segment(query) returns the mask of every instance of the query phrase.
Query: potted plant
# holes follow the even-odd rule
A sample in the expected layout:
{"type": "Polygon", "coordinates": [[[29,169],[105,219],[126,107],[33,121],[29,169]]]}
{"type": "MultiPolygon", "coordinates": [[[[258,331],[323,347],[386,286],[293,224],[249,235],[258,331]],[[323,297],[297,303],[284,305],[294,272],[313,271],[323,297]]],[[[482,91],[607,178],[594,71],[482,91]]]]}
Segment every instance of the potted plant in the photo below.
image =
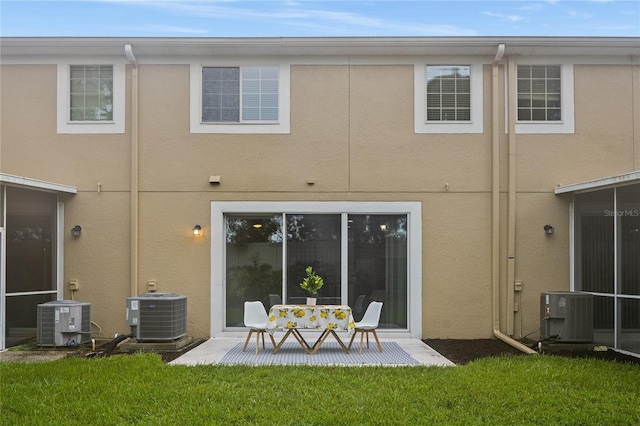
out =
{"type": "Polygon", "coordinates": [[[309,292],[312,297],[307,297],[307,304],[312,306],[316,304],[316,296],[318,292],[322,287],[324,283],[323,279],[318,275],[317,275],[310,265],[305,270],[307,276],[303,280],[300,284],[301,288],[309,292]]]}

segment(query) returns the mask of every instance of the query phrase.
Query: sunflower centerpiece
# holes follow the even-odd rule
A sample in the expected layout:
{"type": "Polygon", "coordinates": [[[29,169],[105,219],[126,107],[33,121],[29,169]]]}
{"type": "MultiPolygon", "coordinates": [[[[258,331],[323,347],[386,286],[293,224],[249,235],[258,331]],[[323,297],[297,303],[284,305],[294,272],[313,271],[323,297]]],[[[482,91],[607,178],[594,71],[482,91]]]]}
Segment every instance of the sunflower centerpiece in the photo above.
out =
{"type": "Polygon", "coordinates": [[[309,267],[305,268],[306,276],[300,284],[301,288],[309,293],[311,297],[307,297],[307,305],[315,305],[316,301],[316,296],[318,292],[322,287],[324,283],[323,278],[316,274],[312,267],[308,266],[309,267]]]}

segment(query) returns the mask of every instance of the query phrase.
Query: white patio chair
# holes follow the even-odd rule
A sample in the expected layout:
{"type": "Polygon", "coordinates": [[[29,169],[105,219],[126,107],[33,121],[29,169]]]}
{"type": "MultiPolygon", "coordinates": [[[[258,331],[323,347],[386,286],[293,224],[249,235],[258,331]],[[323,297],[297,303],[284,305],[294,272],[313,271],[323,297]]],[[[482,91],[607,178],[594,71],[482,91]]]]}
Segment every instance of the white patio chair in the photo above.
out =
{"type": "Polygon", "coordinates": [[[353,312],[354,316],[359,318],[364,309],[364,303],[367,295],[361,294],[356,299],[354,306],[353,312]]]}
{"type": "Polygon", "coordinates": [[[269,294],[269,302],[271,306],[275,305],[279,305],[282,304],[282,300],[279,294],[269,294]]]}
{"type": "Polygon", "coordinates": [[[373,333],[375,339],[380,352],[382,352],[382,348],[375,330],[378,326],[383,302],[376,302],[374,301],[369,304],[361,321],[355,323],[355,331],[351,338],[348,348],[349,351],[357,333],[361,333],[359,354],[362,354],[363,344],[363,340],[366,333],[367,340],[367,348],[369,348],[369,333],[373,333]]]}
{"type": "MultiPolygon", "coordinates": [[[[245,351],[252,334],[256,332],[256,346],[255,353],[258,354],[260,337],[262,335],[262,343],[263,349],[265,348],[264,337],[268,320],[268,315],[261,301],[246,301],[244,305],[244,325],[250,329],[242,351],[245,351]]],[[[269,334],[274,348],[276,346],[274,338],[271,334],[269,334]]]]}

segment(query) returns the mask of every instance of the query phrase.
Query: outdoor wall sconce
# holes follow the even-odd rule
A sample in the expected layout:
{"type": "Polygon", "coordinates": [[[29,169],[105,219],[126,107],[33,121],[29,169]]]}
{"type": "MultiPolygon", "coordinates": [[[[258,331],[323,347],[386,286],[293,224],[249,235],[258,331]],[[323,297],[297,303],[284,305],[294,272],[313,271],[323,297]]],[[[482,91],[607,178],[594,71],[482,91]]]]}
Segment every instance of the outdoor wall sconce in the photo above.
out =
{"type": "Polygon", "coordinates": [[[202,234],[202,228],[200,225],[196,224],[193,228],[193,235],[196,236],[201,236],[202,234]]]}
{"type": "Polygon", "coordinates": [[[554,228],[552,225],[548,224],[544,226],[545,235],[550,235],[554,234],[554,228]]]}
{"type": "Polygon", "coordinates": [[[71,233],[72,237],[76,239],[80,237],[81,235],[82,228],[80,225],[76,225],[71,229],[71,233]]]}

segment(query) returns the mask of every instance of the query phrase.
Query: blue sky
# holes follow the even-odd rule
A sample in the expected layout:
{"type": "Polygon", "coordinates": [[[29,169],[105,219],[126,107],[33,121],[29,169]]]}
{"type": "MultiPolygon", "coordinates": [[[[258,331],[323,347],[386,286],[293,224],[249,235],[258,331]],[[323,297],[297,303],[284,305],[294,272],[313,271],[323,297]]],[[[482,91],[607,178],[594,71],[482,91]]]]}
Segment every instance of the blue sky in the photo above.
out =
{"type": "Polygon", "coordinates": [[[307,1],[303,0],[273,1],[210,0],[206,1],[157,0],[106,0],[60,1],[0,0],[0,36],[107,36],[164,37],[368,36],[640,36],[640,0],[542,0],[468,1],[458,0],[438,1],[434,0],[394,1],[307,1]]]}

